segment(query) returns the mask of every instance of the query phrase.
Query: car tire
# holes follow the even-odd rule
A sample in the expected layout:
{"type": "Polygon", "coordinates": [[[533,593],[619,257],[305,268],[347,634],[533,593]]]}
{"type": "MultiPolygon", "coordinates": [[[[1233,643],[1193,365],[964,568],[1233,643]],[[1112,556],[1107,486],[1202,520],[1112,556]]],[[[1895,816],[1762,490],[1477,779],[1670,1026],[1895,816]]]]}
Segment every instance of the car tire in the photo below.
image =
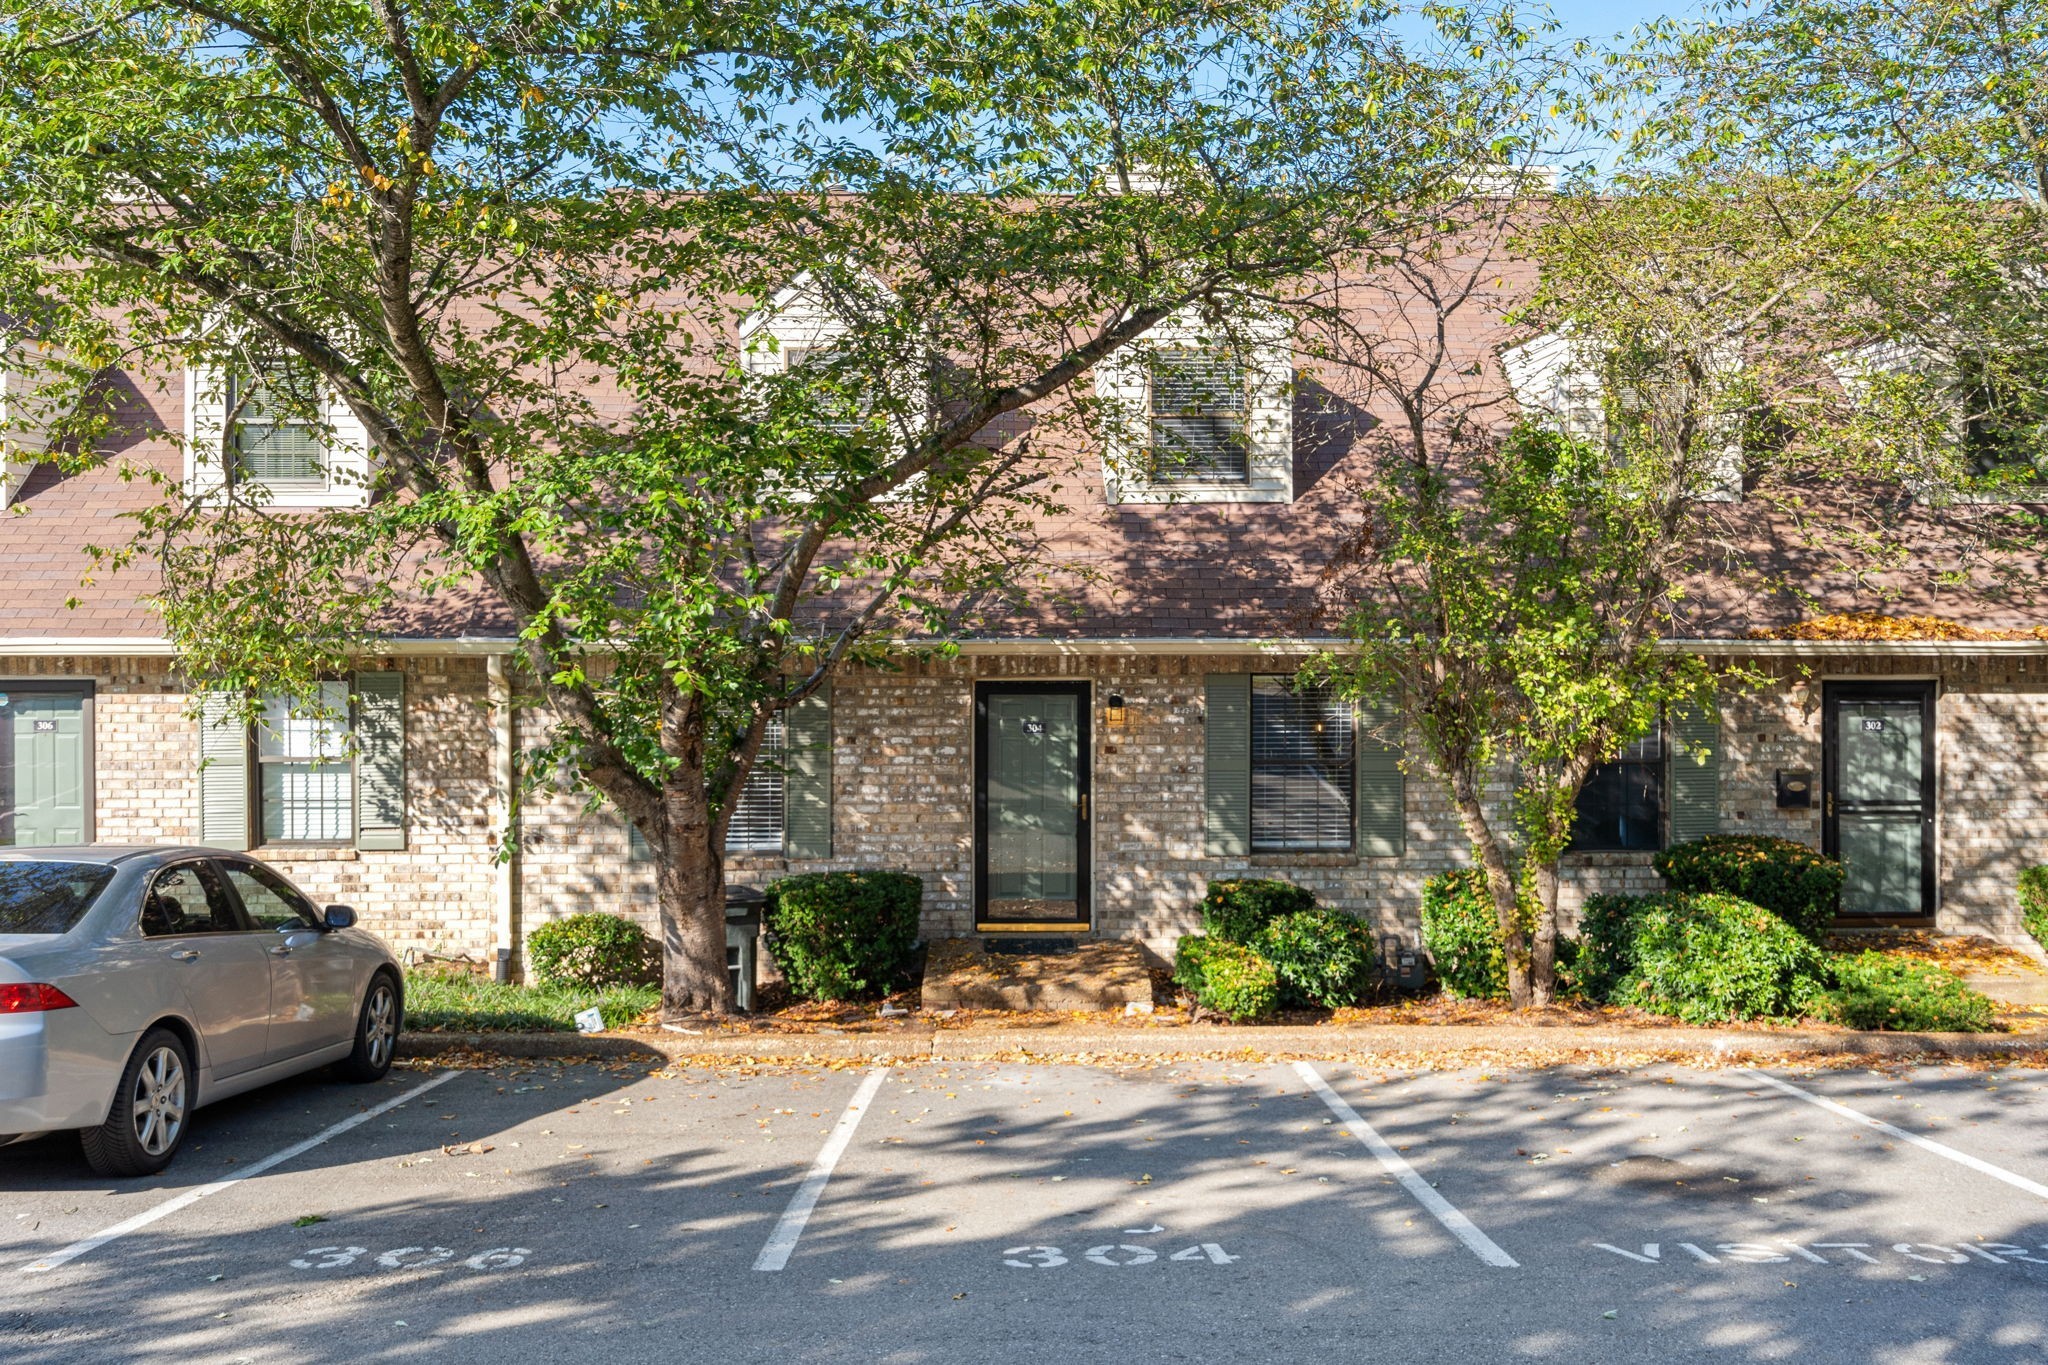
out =
{"type": "Polygon", "coordinates": [[[153,1175],[168,1166],[182,1144],[189,1126],[195,1092],[195,1076],[189,1049],[179,1034],[159,1027],[146,1033],[123,1069],[107,1119],[97,1127],[80,1130],[81,1144],[87,1161],[95,1172],[105,1176],[134,1177],[153,1175]]]}
{"type": "Polygon", "coordinates": [[[348,1058],[337,1064],[337,1071],[344,1079],[361,1083],[380,1081],[391,1070],[402,1019],[402,998],[397,981],[390,972],[379,970],[372,978],[359,1011],[353,1050],[348,1058]]]}

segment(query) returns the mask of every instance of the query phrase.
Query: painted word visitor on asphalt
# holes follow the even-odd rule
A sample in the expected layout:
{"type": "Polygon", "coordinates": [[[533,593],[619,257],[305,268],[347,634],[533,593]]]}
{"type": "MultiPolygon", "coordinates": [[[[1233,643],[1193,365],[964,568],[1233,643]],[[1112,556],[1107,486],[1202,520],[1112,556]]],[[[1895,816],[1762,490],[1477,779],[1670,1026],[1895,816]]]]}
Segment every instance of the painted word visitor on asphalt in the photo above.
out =
{"type": "Polygon", "coordinates": [[[1643,1243],[1628,1247],[1602,1242],[1591,1246],[1638,1264],[1776,1264],[1800,1262],[1825,1265],[1874,1265],[1904,1261],[1925,1264],[2023,1263],[2048,1266],[2048,1246],[2030,1247],[1974,1239],[1943,1244],[1902,1242],[1892,1243],[1853,1241],[1678,1243],[1643,1243]]]}

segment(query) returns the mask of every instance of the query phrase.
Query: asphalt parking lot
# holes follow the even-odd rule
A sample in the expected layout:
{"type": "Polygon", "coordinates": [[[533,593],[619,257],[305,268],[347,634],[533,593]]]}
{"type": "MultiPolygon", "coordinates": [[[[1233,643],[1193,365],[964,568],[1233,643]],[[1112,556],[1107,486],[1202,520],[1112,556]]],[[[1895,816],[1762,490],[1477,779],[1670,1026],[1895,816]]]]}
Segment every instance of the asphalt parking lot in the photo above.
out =
{"type": "Polygon", "coordinates": [[[0,1150],[0,1354],[9,1362],[413,1360],[523,1362],[638,1360],[1085,1361],[1364,1356],[1397,1361],[1983,1361],[2048,1358],[2048,1072],[1967,1067],[1774,1073],[1680,1069],[1396,1073],[1280,1062],[1107,1069],[1011,1065],[731,1073],[518,1062],[484,1070],[410,1070],[365,1089],[308,1077],[201,1112],[188,1150],[164,1177],[115,1186],[91,1176],[68,1139],[0,1150]]]}

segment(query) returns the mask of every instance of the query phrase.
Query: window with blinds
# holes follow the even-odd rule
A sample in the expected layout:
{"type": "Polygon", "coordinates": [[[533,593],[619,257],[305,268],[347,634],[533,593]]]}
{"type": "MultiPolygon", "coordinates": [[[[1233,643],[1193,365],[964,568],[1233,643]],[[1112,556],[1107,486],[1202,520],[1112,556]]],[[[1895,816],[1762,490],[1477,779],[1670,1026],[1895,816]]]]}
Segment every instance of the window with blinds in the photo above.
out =
{"type": "Polygon", "coordinates": [[[1176,350],[1159,352],[1153,359],[1150,380],[1150,477],[1156,482],[1244,482],[1249,480],[1249,447],[1246,433],[1247,403],[1245,368],[1228,353],[1212,350],[1176,350]]]}
{"type": "Polygon", "coordinates": [[[1667,748],[1661,724],[1656,730],[1627,747],[1614,761],[1596,765],[1578,795],[1570,851],[1612,851],[1655,850],[1662,847],[1666,800],[1667,748]]]}
{"type": "Polygon", "coordinates": [[[1297,688],[1290,676],[1257,676],[1251,682],[1251,848],[1253,852],[1348,851],[1353,848],[1355,828],[1356,750],[1352,707],[1325,688],[1297,688]]]}
{"type": "Polygon", "coordinates": [[[323,482],[327,476],[318,428],[306,415],[312,400],[289,390],[283,369],[260,370],[256,376],[235,379],[228,399],[234,424],[233,439],[237,472],[241,477],[262,482],[323,482]]]}
{"type": "Polygon", "coordinates": [[[354,838],[354,773],[349,751],[349,685],[344,682],[322,682],[311,697],[266,696],[255,732],[255,752],[260,775],[258,827],[264,843],[339,842],[354,838]]]}
{"type": "MultiPolygon", "coordinates": [[[[818,395],[825,418],[821,425],[837,434],[850,435],[860,428],[866,415],[865,406],[849,393],[836,389],[821,389],[818,395]]],[[[833,348],[792,346],[782,348],[787,371],[793,374],[806,369],[818,372],[823,380],[826,372],[845,358],[845,353],[833,348]]],[[[847,376],[841,376],[831,382],[843,384],[848,382],[847,376]]]]}
{"type": "Polygon", "coordinates": [[[757,759],[743,786],[728,827],[725,848],[727,853],[757,853],[779,855],[784,852],[787,730],[784,716],[779,712],[771,718],[757,759]]]}

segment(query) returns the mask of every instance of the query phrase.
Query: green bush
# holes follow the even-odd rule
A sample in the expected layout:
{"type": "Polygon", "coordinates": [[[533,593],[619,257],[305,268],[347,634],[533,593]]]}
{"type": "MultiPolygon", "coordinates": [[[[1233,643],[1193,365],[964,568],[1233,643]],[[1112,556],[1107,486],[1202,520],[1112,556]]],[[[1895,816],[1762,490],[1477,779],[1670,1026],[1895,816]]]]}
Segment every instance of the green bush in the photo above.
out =
{"type": "Polygon", "coordinates": [[[2022,870],[2018,883],[2018,895],[2022,913],[2023,928],[2044,948],[2048,948],[2048,866],[2038,866],[2022,870]]]}
{"type": "Polygon", "coordinates": [[[847,1000],[884,994],[902,981],[913,962],[924,886],[918,876],[893,872],[836,872],[793,876],[773,882],[765,889],[764,936],[771,956],[796,995],[813,1000],[847,1000]]]}
{"type": "Polygon", "coordinates": [[[1205,934],[1242,946],[1250,946],[1265,927],[1279,916],[1315,910],[1315,896],[1308,889],[1281,879],[1246,879],[1210,880],[1202,909],[1205,934]]]}
{"type": "Polygon", "coordinates": [[[1421,908],[1421,936],[1439,981],[1451,995],[1473,999],[1501,999],[1507,997],[1507,973],[1497,914],[1482,870],[1462,869],[1442,873],[1424,885],[1421,908]]]}
{"type": "Polygon", "coordinates": [[[1174,981],[1189,991],[1199,1006],[1238,1023],[1267,1017],[1277,1008],[1279,995],[1278,979],[1273,963],[1250,948],[1214,937],[1192,935],[1181,938],[1176,953],[1174,981]]]}
{"type": "Polygon", "coordinates": [[[528,957],[538,984],[549,987],[598,989],[646,984],[659,979],[659,956],[655,945],[636,923],[609,913],[584,912],[537,926],[527,936],[528,957]]]}
{"type": "Polygon", "coordinates": [[[1710,835],[1660,851],[1652,862],[1676,893],[1721,893],[1757,904],[1780,916],[1812,942],[1823,941],[1835,916],[1837,899],[1846,875],[1842,863],[1793,840],[1759,836],[1710,835]]]}
{"type": "Polygon", "coordinates": [[[1967,985],[1955,974],[1935,964],[1870,951],[1854,955],[1836,955],[1831,964],[1836,986],[1828,995],[1824,1011],[1829,1018],[1854,1028],[1946,1032],[1982,1032],[1993,1028],[1993,1005],[1989,998],[1967,985]]]}
{"type": "Polygon", "coordinates": [[[1582,913],[1578,977],[1588,996],[1671,1016],[1697,1024],[1756,1018],[1797,1018],[1820,1011],[1830,982],[1826,961],[1818,948],[1774,913],[1730,895],[1667,893],[1644,897],[1590,896],[1582,913]]]}
{"type": "Polygon", "coordinates": [[[1371,931],[1355,917],[1337,910],[1321,908],[1279,916],[1266,925],[1252,946],[1274,966],[1278,982],[1279,1004],[1284,1008],[1337,1007],[1356,1003],[1369,984],[1376,957],[1371,931]]]}

